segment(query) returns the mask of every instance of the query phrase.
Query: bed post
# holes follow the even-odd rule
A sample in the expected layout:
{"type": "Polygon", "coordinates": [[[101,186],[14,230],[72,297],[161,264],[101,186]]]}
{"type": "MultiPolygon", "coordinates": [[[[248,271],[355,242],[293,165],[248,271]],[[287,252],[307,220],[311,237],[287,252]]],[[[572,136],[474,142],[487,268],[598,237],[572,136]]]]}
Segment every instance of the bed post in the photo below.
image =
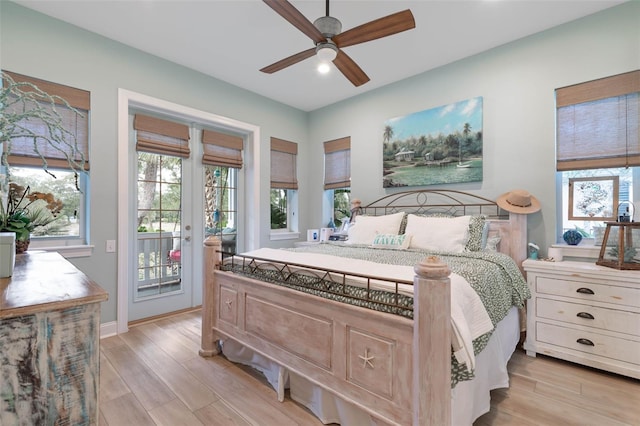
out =
{"type": "Polygon", "coordinates": [[[451,340],[450,287],[450,269],[435,256],[429,256],[413,268],[417,275],[414,279],[414,318],[413,341],[413,425],[451,425],[451,340]]]}
{"type": "Polygon", "coordinates": [[[527,215],[519,213],[509,213],[510,231],[510,255],[517,264],[522,271],[522,263],[527,257],[527,215]]]}
{"type": "Polygon", "coordinates": [[[203,276],[204,278],[203,289],[201,348],[199,352],[201,357],[211,357],[220,353],[213,331],[213,323],[216,306],[214,299],[214,273],[218,266],[222,260],[221,255],[222,243],[220,238],[215,236],[208,236],[204,242],[204,249],[203,276]]]}

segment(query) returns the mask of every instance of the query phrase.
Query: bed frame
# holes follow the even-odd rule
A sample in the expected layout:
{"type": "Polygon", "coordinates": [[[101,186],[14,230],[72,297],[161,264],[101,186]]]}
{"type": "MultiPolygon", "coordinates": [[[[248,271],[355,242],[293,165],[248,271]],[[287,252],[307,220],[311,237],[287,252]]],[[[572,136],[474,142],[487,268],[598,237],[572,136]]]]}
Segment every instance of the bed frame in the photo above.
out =
{"type": "MultiPolygon", "coordinates": [[[[201,356],[213,356],[220,353],[219,341],[231,338],[281,365],[279,377],[283,378],[286,370],[296,373],[389,424],[444,425],[451,423],[451,357],[449,268],[435,257],[428,257],[415,266],[413,320],[399,316],[326,299],[274,284],[219,270],[222,261],[221,242],[214,236],[205,241],[205,271],[201,356]]],[[[491,200],[458,191],[434,190],[397,192],[362,207],[362,213],[380,215],[402,211],[423,214],[441,213],[455,215],[487,214],[489,221],[489,235],[501,235],[499,251],[509,255],[520,265],[526,257],[526,215],[506,214],[491,200]]],[[[281,383],[277,397],[282,401],[284,390],[281,383]]]]}

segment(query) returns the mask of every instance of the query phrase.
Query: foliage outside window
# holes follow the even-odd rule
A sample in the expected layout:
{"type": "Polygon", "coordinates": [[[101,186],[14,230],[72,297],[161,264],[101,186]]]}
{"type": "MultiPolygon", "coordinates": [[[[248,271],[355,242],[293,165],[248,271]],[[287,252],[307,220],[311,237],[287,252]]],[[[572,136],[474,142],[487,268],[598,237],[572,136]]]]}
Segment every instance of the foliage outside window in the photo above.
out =
{"type": "MultiPolygon", "coordinates": [[[[46,226],[35,226],[31,232],[31,239],[34,247],[46,240],[52,241],[61,239],[80,240],[84,234],[85,214],[84,203],[85,199],[84,194],[76,189],[76,176],[74,172],[66,170],[53,169],[49,171],[55,173],[57,179],[52,179],[50,175],[38,167],[10,167],[11,183],[19,185],[33,193],[51,194],[53,198],[60,201],[62,205],[60,211],[56,213],[56,217],[48,219],[46,226]]],[[[27,208],[28,214],[33,215],[47,214],[46,202],[41,200],[30,204],[27,208]]],[[[20,203],[24,206],[28,204],[26,200],[20,203]]]]}
{"type": "Polygon", "coordinates": [[[333,219],[336,226],[338,229],[344,222],[348,222],[350,219],[351,211],[351,193],[350,188],[344,188],[340,189],[333,190],[333,219]]]}
{"type": "Polygon", "coordinates": [[[284,230],[288,229],[288,213],[287,194],[287,190],[281,189],[271,189],[270,194],[271,228],[273,230],[284,230]]]}

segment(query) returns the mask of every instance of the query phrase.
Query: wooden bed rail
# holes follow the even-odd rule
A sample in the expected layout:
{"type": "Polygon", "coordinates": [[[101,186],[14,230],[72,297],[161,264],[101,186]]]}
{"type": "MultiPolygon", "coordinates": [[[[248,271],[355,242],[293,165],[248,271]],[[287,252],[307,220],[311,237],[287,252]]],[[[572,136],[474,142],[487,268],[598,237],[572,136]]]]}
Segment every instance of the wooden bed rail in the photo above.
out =
{"type": "MultiPolygon", "coordinates": [[[[326,304],[314,302],[314,296],[286,289],[278,290],[265,283],[266,290],[254,280],[218,270],[222,259],[220,238],[208,237],[204,244],[204,268],[202,340],[200,354],[204,357],[218,355],[220,351],[218,341],[224,338],[231,338],[257,351],[290,371],[300,375],[388,423],[396,425],[449,425],[451,421],[451,348],[450,269],[435,256],[429,256],[415,266],[413,320],[328,300],[326,304]],[[246,332],[251,326],[249,316],[255,316],[257,312],[245,312],[251,308],[243,304],[269,296],[275,291],[283,291],[281,295],[268,300],[267,314],[281,301],[285,312],[333,322],[325,335],[314,336],[316,340],[331,339],[324,358],[310,359],[286,348],[281,342],[274,342],[260,335],[264,330],[246,332]],[[230,328],[228,318],[223,318],[229,303],[221,293],[230,294],[230,289],[237,290],[238,324],[230,328]],[[384,342],[389,353],[376,346],[384,342]]],[[[300,348],[300,342],[293,342],[291,348],[300,348]]],[[[260,302],[250,305],[259,309],[260,302]]]]}

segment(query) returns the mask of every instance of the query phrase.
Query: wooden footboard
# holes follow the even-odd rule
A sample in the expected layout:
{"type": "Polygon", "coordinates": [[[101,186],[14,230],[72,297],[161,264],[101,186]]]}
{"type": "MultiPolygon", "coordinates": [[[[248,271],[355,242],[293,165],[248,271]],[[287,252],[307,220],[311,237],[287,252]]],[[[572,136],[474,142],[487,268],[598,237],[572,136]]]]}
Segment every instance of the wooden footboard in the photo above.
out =
{"type": "Polygon", "coordinates": [[[449,268],[434,257],[429,257],[415,267],[414,294],[414,320],[338,302],[219,270],[221,244],[219,238],[211,237],[205,241],[205,273],[201,356],[218,355],[218,340],[231,338],[311,381],[390,424],[439,425],[451,424],[451,357],[449,268]]]}

